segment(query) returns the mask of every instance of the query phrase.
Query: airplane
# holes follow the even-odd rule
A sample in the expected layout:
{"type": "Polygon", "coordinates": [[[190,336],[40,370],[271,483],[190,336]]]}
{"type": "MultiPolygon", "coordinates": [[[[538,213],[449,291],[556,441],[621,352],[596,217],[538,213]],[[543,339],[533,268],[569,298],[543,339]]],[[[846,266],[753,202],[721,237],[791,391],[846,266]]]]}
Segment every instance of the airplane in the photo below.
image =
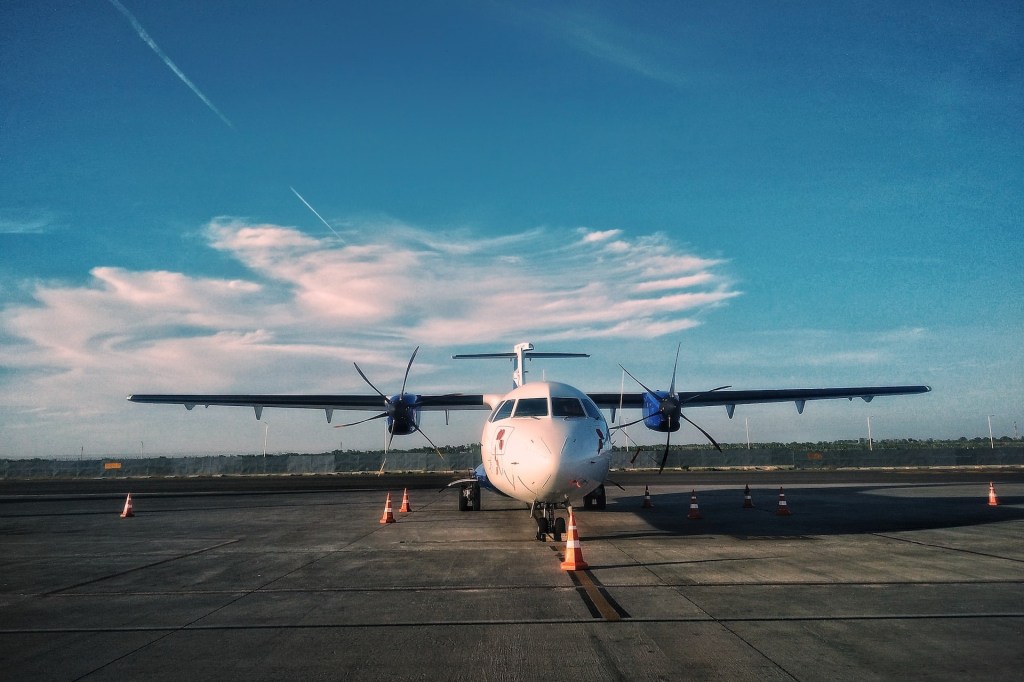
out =
{"type": "Polygon", "coordinates": [[[451,485],[460,487],[459,510],[481,510],[481,487],[528,504],[537,526],[537,539],[560,541],[566,530],[565,519],[556,512],[582,500],[584,508],[604,509],[612,449],[612,431],[641,422],[648,429],[667,434],[659,472],[665,468],[671,437],[684,420],[699,430],[720,452],[721,448],[711,435],[683,414],[683,407],[725,406],[731,419],[738,404],[794,402],[801,415],[807,400],[857,398],[870,402],[876,396],[919,394],[931,391],[930,386],[885,386],[802,389],[731,390],[729,386],[694,392],[675,391],[675,365],[668,390],[651,390],[623,368],[642,387],[643,392],[587,393],[563,382],[526,380],[526,361],[541,358],[586,358],[586,353],[535,352],[532,342],[516,343],[511,352],[459,354],[452,359],[504,359],[513,362],[512,391],[502,394],[418,394],[406,392],[409,373],[419,348],[415,349],[408,363],[400,392],[389,396],[378,389],[355,362],[355,369],[375,394],[306,395],[186,394],[132,394],[126,399],[136,403],[181,404],[191,411],[196,405],[245,406],[253,408],[258,421],[264,408],[323,409],[329,424],[335,410],[378,411],[375,416],[335,427],[339,428],[385,418],[388,449],[394,436],[420,433],[434,446],[420,427],[421,411],[489,410],[481,435],[481,462],[469,477],[454,481],[451,485]],[[601,410],[608,409],[614,422],[616,410],[641,409],[641,419],[611,427],[601,410]]]}

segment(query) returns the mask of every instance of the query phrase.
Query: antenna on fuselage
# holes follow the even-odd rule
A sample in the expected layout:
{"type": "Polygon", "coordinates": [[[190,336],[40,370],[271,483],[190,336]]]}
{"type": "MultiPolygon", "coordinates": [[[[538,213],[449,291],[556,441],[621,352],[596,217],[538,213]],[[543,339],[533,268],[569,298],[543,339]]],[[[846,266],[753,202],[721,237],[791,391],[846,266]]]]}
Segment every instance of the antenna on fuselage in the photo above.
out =
{"type": "Polygon", "coordinates": [[[495,353],[458,354],[451,357],[454,359],[510,359],[513,363],[513,388],[517,388],[526,383],[526,373],[525,360],[536,358],[569,358],[590,357],[587,353],[534,352],[533,343],[525,342],[515,345],[512,353],[495,353]]]}

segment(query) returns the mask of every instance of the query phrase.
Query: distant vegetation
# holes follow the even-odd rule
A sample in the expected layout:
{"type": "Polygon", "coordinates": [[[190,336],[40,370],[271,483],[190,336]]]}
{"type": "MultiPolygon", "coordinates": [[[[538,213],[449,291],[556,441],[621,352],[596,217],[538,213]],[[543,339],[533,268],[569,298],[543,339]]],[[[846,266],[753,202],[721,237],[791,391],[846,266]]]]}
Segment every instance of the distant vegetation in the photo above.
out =
{"type": "MultiPolygon", "coordinates": [[[[989,437],[978,437],[970,439],[962,437],[956,440],[922,439],[896,439],[874,440],[871,446],[875,449],[910,449],[991,448],[989,437]]],[[[771,442],[751,443],[750,449],[811,450],[827,451],[860,450],[868,447],[867,439],[811,442],[771,442]]],[[[441,454],[467,452],[480,453],[480,443],[474,443],[454,446],[440,446],[441,454]]],[[[711,444],[671,444],[670,452],[680,452],[714,450],[711,444]]],[[[996,446],[1006,446],[1024,443],[1024,440],[1005,436],[993,439],[996,446]]],[[[429,446],[410,448],[396,446],[392,450],[415,453],[431,453],[435,450],[429,446]]],[[[361,452],[383,455],[383,449],[369,450],[353,450],[336,450],[325,454],[337,454],[361,452]]],[[[747,449],[746,443],[721,443],[723,449],[747,449]]],[[[665,445],[655,443],[638,446],[644,450],[661,450],[665,445]]],[[[614,451],[636,450],[637,446],[615,446],[614,451]]],[[[310,454],[308,453],[281,453],[285,454],[310,454]]]]}
{"type": "MultiPolygon", "coordinates": [[[[910,450],[989,449],[990,445],[988,437],[962,438],[955,440],[919,439],[889,439],[873,441],[872,448],[876,450],[897,449],[905,451],[910,450]]],[[[869,446],[866,439],[853,440],[809,442],[773,442],[751,443],[750,448],[756,450],[811,451],[825,452],[866,450],[869,446]]],[[[126,460],[186,457],[225,456],[249,456],[261,454],[257,452],[214,453],[182,453],[152,452],[142,456],[138,454],[109,452],[105,453],[87,453],[84,458],[89,460],[116,459],[126,460]]],[[[383,459],[383,449],[360,450],[352,448],[315,453],[289,452],[274,452],[274,456],[340,455],[351,456],[363,454],[379,456],[383,459]]],[[[480,443],[440,446],[442,455],[456,455],[467,454],[480,458],[480,443]]],[[[680,453],[714,450],[710,444],[672,444],[669,452],[680,453]]],[[[392,452],[427,454],[436,452],[429,445],[417,447],[402,447],[401,442],[396,440],[392,452]]],[[[1024,446],[1024,440],[1004,436],[993,440],[996,447],[1024,446]]],[[[32,459],[51,461],[82,460],[82,456],[78,454],[56,454],[49,457],[37,457],[32,459]]],[[[746,443],[722,443],[723,450],[747,450],[746,443]]],[[[644,451],[661,451],[663,444],[651,443],[638,447],[644,451]]],[[[638,446],[614,446],[616,452],[634,452],[638,446]]]]}

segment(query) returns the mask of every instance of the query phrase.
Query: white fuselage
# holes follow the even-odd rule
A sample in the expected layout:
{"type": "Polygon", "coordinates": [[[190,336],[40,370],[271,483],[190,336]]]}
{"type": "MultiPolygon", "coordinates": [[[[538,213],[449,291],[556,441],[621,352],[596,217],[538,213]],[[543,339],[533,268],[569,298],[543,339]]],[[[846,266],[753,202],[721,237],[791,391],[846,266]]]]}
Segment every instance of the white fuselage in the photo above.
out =
{"type": "Polygon", "coordinates": [[[483,465],[490,484],[506,495],[528,503],[563,503],[580,499],[604,483],[609,469],[612,447],[607,423],[597,406],[581,391],[566,384],[542,381],[524,384],[498,400],[483,429],[481,443],[483,465]]]}

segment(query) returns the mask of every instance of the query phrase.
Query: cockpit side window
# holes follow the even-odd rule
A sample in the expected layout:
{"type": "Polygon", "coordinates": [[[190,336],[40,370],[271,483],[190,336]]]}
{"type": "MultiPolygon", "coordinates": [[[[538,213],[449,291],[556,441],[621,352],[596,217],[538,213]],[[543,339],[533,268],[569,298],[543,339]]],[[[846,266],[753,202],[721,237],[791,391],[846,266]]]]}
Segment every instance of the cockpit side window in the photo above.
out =
{"type": "Polygon", "coordinates": [[[586,416],[584,409],[579,400],[574,397],[553,397],[551,398],[552,414],[555,417],[565,417],[569,418],[586,416]]]}
{"type": "Polygon", "coordinates": [[[514,400],[505,400],[497,407],[490,418],[491,422],[508,418],[511,415],[514,404],[514,400]]]}
{"type": "Polygon", "coordinates": [[[548,416],[548,402],[547,398],[522,398],[518,400],[514,415],[516,417],[544,417],[548,416]]]}
{"type": "Polygon", "coordinates": [[[582,402],[588,416],[599,421],[604,421],[604,418],[598,407],[589,399],[584,399],[582,402]]]}

